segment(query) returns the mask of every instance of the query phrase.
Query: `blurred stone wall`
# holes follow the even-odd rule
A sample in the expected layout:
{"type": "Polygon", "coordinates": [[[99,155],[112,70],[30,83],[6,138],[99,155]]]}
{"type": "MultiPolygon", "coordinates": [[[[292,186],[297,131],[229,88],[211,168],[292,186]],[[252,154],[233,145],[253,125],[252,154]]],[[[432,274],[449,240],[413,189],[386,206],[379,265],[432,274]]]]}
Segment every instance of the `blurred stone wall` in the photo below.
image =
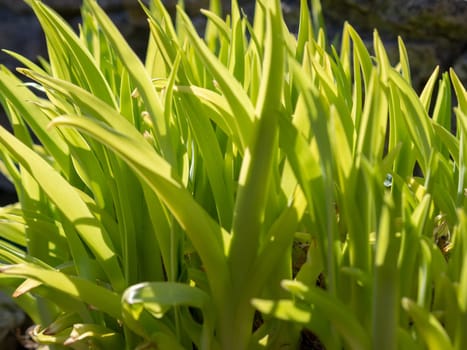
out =
{"type": "Polygon", "coordinates": [[[356,27],[363,39],[371,45],[373,28],[377,28],[389,52],[393,58],[392,62],[397,63],[397,36],[401,36],[407,47],[415,87],[420,89],[437,64],[444,72],[452,66],[465,85],[467,85],[467,0],[322,0],[322,4],[327,20],[328,31],[336,33],[342,28],[343,21],[346,20],[356,27]]]}

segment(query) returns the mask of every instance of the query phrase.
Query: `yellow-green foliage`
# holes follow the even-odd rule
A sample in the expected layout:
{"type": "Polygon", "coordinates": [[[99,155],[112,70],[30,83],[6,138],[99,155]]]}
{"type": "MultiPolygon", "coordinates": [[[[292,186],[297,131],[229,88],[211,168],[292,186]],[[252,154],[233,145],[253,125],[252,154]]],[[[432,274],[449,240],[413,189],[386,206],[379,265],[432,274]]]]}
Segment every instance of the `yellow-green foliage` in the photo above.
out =
{"type": "MultiPolygon", "coordinates": [[[[83,22],[77,35],[55,12],[38,0],[28,0],[44,30],[50,59],[40,67],[17,53],[25,83],[3,66],[0,71],[0,100],[11,122],[13,134],[0,127],[1,167],[17,188],[19,203],[0,210],[0,284],[13,295],[38,325],[33,332],[36,341],[46,344],[60,344],[76,349],[145,349],[276,349],[297,346],[302,328],[310,329],[327,349],[467,349],[467,220],[466,215],[467,93],[453,70],[441,75],[437,67],[420,96],[411,87],[409,62],[403,42],[399,40],[399,62],[393,67],[375,30],[372,55],[351,25],[344,25],[340,48],[330,47],[320,26],[320,6],[316,0],[311,14],[306,1],[301,1],[300,29],[296,37],[286,29],[278,0],[257,1],[253,24],[243,17],[235,0],[225,21],[216,12],[203,11],[209,22],[203,39],[179,6],[176,27],[159,0],[146,9],[150,31],[146,60],[142,63],[95,0],[83,1],[83,22]],[[456,134],[450,133],[453,114],[457,122],[456,134]],[[34,145],[32,133],[41,141],[34,145]]],[[[217,1],[210,8],[219,9],[217,1]]]]}

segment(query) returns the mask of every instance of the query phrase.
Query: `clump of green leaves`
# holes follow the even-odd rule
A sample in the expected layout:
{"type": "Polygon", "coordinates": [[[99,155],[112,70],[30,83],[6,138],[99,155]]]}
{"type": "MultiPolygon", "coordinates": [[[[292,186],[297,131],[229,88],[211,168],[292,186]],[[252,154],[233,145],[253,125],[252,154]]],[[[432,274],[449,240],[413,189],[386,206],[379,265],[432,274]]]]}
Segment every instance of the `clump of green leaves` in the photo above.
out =
{"type": "MultiPolygon", "coordinates": [[[[20,203],[1,209],[0,280],[38,325],[32,334],[41,344],[58,344],[77,349],[97,348],[218,349],[272,349],[298,345],[301,329],[310,329],[327,348],[464,349],[467,345],[467,267],[466,170],[467,93],[453,70],[440,76],[436,68],[420,96],[412,89],[408,59],[403,43],[399,40],[399,64],[391,65],[378,34],[374,34],[374,57],[349,23],[344,26],[340,50],[327,46],[325,35],[310,19],[320,17],[317,1],[312,14],[302,0],[299,34],[293,37],[284,25],[279,1],[258,1],[253,23],[249,23],[233,0],[230,17],[223,21],[215,11],[203,11],[209,20],[203,40],[179,6],[176,27],[160,1],[153,1],[146,10],[150,31],[146,61],[140,60],[95,0],[84,0],[82,25],[77,36],[64,20],[40,1],[28,0],[45,31],[50,59],[40,66],[10,51],[26,67],[18,70],[32,82],[24,83],[5,68],[0,69],[0,101],[8,113],[14,135],[0,127],[0,152],[3,168],[17,188],[20,203]],[[450,133],[452,110],[457,118],[457,133],[450,133]],[[453,92],[459,102],[452,109],[453,92]],[[414,176],[414,168],[419,167],[421,176],[414,176]],[[41,141],[35,145],[32,133],[41,141]],[[301,255],[302,263],[292,259],[301,255]]],[[[214,0],[211,9],[220,9],[214,0]]]]}

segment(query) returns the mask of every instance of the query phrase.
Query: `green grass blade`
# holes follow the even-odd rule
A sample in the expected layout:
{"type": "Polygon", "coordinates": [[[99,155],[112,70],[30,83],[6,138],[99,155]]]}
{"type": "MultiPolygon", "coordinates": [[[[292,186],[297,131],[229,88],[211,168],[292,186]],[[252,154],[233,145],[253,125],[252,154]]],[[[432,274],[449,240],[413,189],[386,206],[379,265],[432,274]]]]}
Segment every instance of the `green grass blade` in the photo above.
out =
{"type": "Polygon", "coordinates": [[[441,81],[438,87],[438,97],[435,103],[433,114],[433,120],[444,127],[448,130],[451,130],[451,110],[452,112],[451,103],[451,91],[449,88],[449,77],[447,73],[444,73],[441,81]]]}
{"type": "Polygon", "coordinates": [[[19,54],[9,50],[3,49],[5,50],[1,50],[17,60],[28,68],[39,73],[43,74],[47,74],[47,72],[41,67],[29,59],[19,54]]]}
{"type": "Polygon", "coordinates": [[[429,78],[420,96],[420,100],[426,111],[428,111],[430,107],[432,97],[434,89],[439,73],[439,66],[437,66],[429,78]]]}
{"type": "Polygon", "coordinates": [[[244,27],[243,21],[240,19],[233,24],[231,43],[230,50],[229,65],[229,69],[232,74],[240,83],[244,83],[245,63],[245,38],[244,27]]]}
{"type": "Polygon", "coordinates": [[[449,72],[451,78],[451,82],[454,88],[458,101],[459,107],[464,114],[467,114],[467,92],[461,81],[453,69],[451,68],[449,72]]]}
{"type": "Polygon", "coordinates": [[[338,342],[327,322],[323,322],[325,318],[321,312],[307,305],[302,305],[290,300],[285,299],[276,301],[259,299],[256,298],[252,300],[253,306],[264,314],[271,315],[275,318],[289,322],[295,322],[300,324],[313,331],[313,334],[317,336],[322,344],[328,349],[338,348],[339,346],[338,342]]]}
{"type": "Polygon", "coordinates": [[[342,336],[351,349],[370,349],[370,340],[368,334],[363,327],[359,324],[357,319],[348,307],[324,291],[316,287],[309,288],[299,282],[293,281],[283,281],[282,286],[288,291],[319,309],[322,315],[328,319],[342,336]]]}
{"type": "MultiPolygon", "coordinates": [[[[52,62],[52,67],[56,69],[60,66],[62,73],[57,76],[63,78],[67,78],[85,88],[97,96],[110,105],[115,105],[114,97],[106,81],[98,68],[89,52],[84,49],[82,44],[79,39],[69,25],[52,10],[40,1],[32,1],[32,7],[39,21],[48,41],[48,46],[49,52],[57,50],[63,51],[58,55],[62,54],[70,60],[69,65],[60,65],[63,60],[58,58],[56,62],[52,62]]],[[[52,57],[57,56],[52,53],[52,57]]]]}
{"type": "MultiPolygon", "coordinates": [[[[82,238],[95,255],[112,284],[116,290],[122,290],[124,286],[123,279],[118,260],[109,237],[100,227],[99,223],[74,188],[45,161],[30,149],[16,139],[3,128],[0,128],[0,139],[4,146],[8,151],[40,185],[42,189],[61,211],[63,215],[76,229],[82,238]]],[[[74,233],[69,232],[70,236],[74,233]]]]}
{"type": "Polygon", "coordinates": [[[205,113],[203,109],[199,107],[197,101],[186,99],[182,104],[186,113],[184,117],[189,121],[194,137],[204,164],[212,191],[213,196],[215,201],[219,224],[228,230],[230,230],[232,222],[232,216],[234,204],[233,200],[235,196],[229,190],[227,183],[229,180],[223,167],[220,166],[224,161],[221,149],[216,137],[215,131],[209,119],[205,117],[205,113]]]}
{"type": "Polygon", "coordinates": [[[455,108],[455,112],[457,117],[458,124],[459,144],[459,163],[458,161],[459,174],[457,190],[457,198],[456,200],[458,207],[464,207],[464,210],[467,206],[466,196],[467,180],[467,145],[466,141],[467,135],[467,113],[465,113],[460,109],[455,108]]]}
{"type": "Polygon", "coordinates": [[[385,49],[377,31],[375,30],[373,34],[373,46],[375,51],[376,57],[378,64],[378,69],[380,76],[381,82],[385,85],[387,84],[388,76],[388,70],[391,69],[391,65],[385,49]]]}
{"type": "Polygon", "coordinates": [[[255,267],[251,269],[251,281],[247,288],[253,290],[255,294],[259,293],[264,282],[278,267],[278,262],[281,261],[281,255],[286,253],[285,247],[291,246],[296,229],[304,214],[307,204],[303,193],[298,188],[292,203],[286,210],[285,209],[273,224],[267,234],[267,242],[261,250],[255,262],[255,267]]]}
{"type": "Polygon", "coordinates": [[[95,0],[88,0],[89,7],[92,11],[115,51],[119,56],[123,65],[124,65],[137,88],[144,102],[155,128],[156,133],[156,141],[160,148],[161,152],[171,164],[175,164],[175,156],[171,143],[168,127],[166,121],[163,117],[163,109],[159,97],[156,93],[150,77],[144,66],[136,54],[127,43],[121,34],[102,9],[100,8],[95,0]]]}
{"type": "Polygon", "coordinates": [[[174,86],[174,92],[181,96],[185,94],[196,96],[198,100],[198,103],[209,109],[213,113],[208,113],[209,118],[227,134],[232,139],[234,143],[240,150],[243,155],[244,151],[244,145],[240,141],[246,139],[247,135],[251,134],[252,124],[240,126],[236,120],[235,116],[225,98],[221,95],[211,90],[202,88],[197,86],[192,85],[190,86],[174,86]]]}
{"type": "Polygon", "coordinates": [[[59,134],[55,131],[47,132],[47,125],[50,121],[47,115],[41,111],[37,105],[30,102],[37,100],[36,96],[23,85],[20,80],[15,77],[10,73],[5,71],[0,71],[0,90],[3,96],[2,101],[4,97],[10,102],[21,115],[31,128],[38,138],[47,149],[49,153],[53,155],[54,158],[65,174],[69,174],[70,170],[69,147],[59,134]]]}
{"type": "Polygon", "coordinates": [[[358,61],[360,65],[360,69],[362,70],[364,79],[365,85],[368,88],[371,76],[371,72],[373,68],[372,61],[368,51],[365,46],[362,40],[358,34],[353,27],[349,24],[347,24],[347,29],[349,34],[352,39],[354,50],[354,56],[358,57],[358,61]]]}
{"type": "Polygon", "coordinates": [[[156,281],[151,283],[142,283],[132,286],[125,291],[122,297],[123,307],[124,313],[134,314],[141,313],[140,309],[143,308],[156,318],[161,319],[172,309],[178,307],[192,307],[201,310],[203,314],[202,329],[201,335],[199,333],[201,349],[209,349],[213,338],[214,314],[209,295],[201,290],[195,287],[180,283],[168,282],[157,283],[156,281]]]}
{"type": "MultiPolygon", "coordinates": [[[[190,238],[204,263],[214,294],[219,298],[219,293],[228,288],[228,284],[225,280],[228,276],[224,253],[224,233],[218,224],[211,219],[208,215],[174,177],[171,166],[153,150],[140,134],[136,139],[124,129],[125,134],[118,130],[112,130],[103,124],[96,121],[79,117],[59,117],[54,120],[52,125],[59,126],[71,126],[76,127],[102,142],[123,158],[128,164],[164,202],[190,238]]],[[[217,303],[222,299],[216,299],[217,303]]]]}
{"type": "MultiPolygon", "coordinates": [[[[228,26],[224,20],[217,14],[212,12],[205,9],[201,9],[201,13],[205,16],[206,16],[208,20],[208,24],[210,24],[211,28],[216,28],[219,37],[220,37],[226,40],[230,41],[232,30],[228,26]]],[[[210,43],[210,40],[208,40],[208,43],[210,43]]],[[[210,44],[210,48],[212,49],[212,47],[210,44]]]]}
{"type": "Polygon", "coordinates": [[[440,125],[436,123],[432,123],[435,136],[436,136],[447,150],[457,166],[459,166],[459,140],[451,133],[446,129],[440,125]]]}
{"type": "MultiPolygon", "coordinates": [[[[225,66],[222,65],[199,38],[189,19],[185,14],[181,13],[181,18],[184,23],[190,42],[193,46],[200,57],[203,61],[210,72],[216,80],[216,82],[229,103],[231,109],[235,111],[238,127],[235,129],[240,129],[245,125],[247,130],[250,130],[249,125],[251,125],[255,118],[255,111],[247,95],[240,84],[232,75],[225,66]]],[[[251,136],[247,133],[244,139],[242,139],[242,145],[244,149],[249,142],[251,136]]]]}
{"type": "Polygon", "coordinates": [[[407,298],[402,298],[402,306],[409,314],[413,318],[415,326],[426,345],[428,349],[433,350],[445,349],[448,350],[453,348],[448,336],[439,322],[434,315],[430,313],[423,308],[419,306],[413,301],[407,298]]]}
{"type": "Polygon", "coordinates": [[[313,38],[313,29],[311,21],[310,14],[308,6],[308,1],[302,0],[300,2],[300,13],[299,28],[297,42],[297,47],[295,57],[298,62],[302,62],[303,60],[305,44],[310,41],[311,38],[313,38]]]}
{"type": "Polygon", "coordinates": [[[277,126],[280,114],[282,90],[282,78],[284,70],[285,50],[282,41],[282,18],[277,0],[268,10],[268,29],[266,33],[265,54],[263,65],[263,80],[261,84],[257,105],[257,114],[259,118],[250,145],[243,160],[239,180],[239,187],[236,200],[232,229],[232,237],[231,248],[229,252],[229,261],[234,287],[239,294],[245,283],[248,271],[252,268],[259,246],[263,223],[264,213],[272,179],[273,167],[275,163],[277,154],[274,150],[277,146],[278,136],[277,126]]]}
{"type": "Polygon", "coordinates": [[[356,149],[357,161],[360,161],[360,157],[365,157],[371,161],[377,159],[381,159],[383,153],[385,136],[388,110],[388,103],[383,90],[383,83],[381,83],[377,71],[373,69],[367,90],[367,94],[360,122],[360,127],[358,133],[358,138],[356,142],[356,149]]]}
{"type": "Polygon", "coordinates": [[[402,39],[399,35],[398,37],[399,58],[399,59],[401,67],[402,75],[406,81],[410,84],[411,84],[411,74],[409,60],[406,48],[402,39]]]}
{"type": "Polygon", "coordinates": [[[389,77],[394,83],[391,87],[396,88],[396,92],[403,104],[404,111],[404,119],[410,135],[419,153],[419,160],[423,171],[427,171],[429,159],[432,150],[433,136],[433,129],[426,111],[418,97],[412,89],[402,77],[395,71],[391,70],[389,73],[389,77]]]}
{"type": "Polygon", "coordinates": [[[27,277],[40,282],[52,289],[62,292],[72,297],[83,301],[89,305],[99,308],[100,310],[117,319],[121,319],[121,307],[119,295],[103,287],[97,285],[87,280],[78,277],[70,276],[60,272],[46,269],[30,264],[22,264],[18,265],[11,265],[0,269],[1,273],[23,277],[27,277]]]}
{"type": "Polygon", "coordinates": [[[378,348],[390,350],[395,350],[397,347],[397,329],[399,317],[399,290],[397,262],[399,246],[391,219],[394,215],[394,205],[387,194],[380,217],[376,243],[375,262],[373,284],[373,311],[372,340],[374,349],[378,348]]]}
{"type": "MultiPolygon", "coordinates": [[[[295,62],[291,61],[291,65],[294,79],[298,89],[302,95],[306,107],[305,114],[309,119],[310,126],[313,131],[313,146],[318,152],[315,158],[317,158],[321,174],[314,183],[302,184],[303,188],[305,194],[309,195],[310,191],[305,188],[309,186],[318,186],[312,190],[316,193],[310,200],[316,203],[314,216],[320,228],[319,230],[323,245],[327,246],[327,262],[326,271],[328,275],[329,283],[329,288],[332,294],[335,292],[335,263],[332,249],[334,238],[335,221],[333,197],[333,189],[334,187],[332,169],[332,154],[331,143],[328,136],[329,134],[327,118],[322,117],[326,113],[322,102],[319,98],[319,94],[316,88],[306,79],[306,75],[303,71],[295,62]]],[[[298,173],[295,175],[299,179],[303,176],[298,173]]],[[[305,174],[310,170],[305,169],[305,174]]]]}
{"type": "MultiPolygon", "coordinates": [[[[455,343],[456,349],[461,349],[466,346],[467,342],[467,338],[466,333],[462,331],[467,324],[467,272],[467,256],[464,254],[461,264],[460,269],[461,274],[457,291],[457,299],[460,313],[458,321],[460,323],[457,325],[455,343]]],[[[463,210],[459,208],[458,212],[459,220],[459,225],[457,234],[462,236],[459,240],[463,246],[464,253],[467,249],[465,248],[467,240],[467,216],[463,210]]]]}

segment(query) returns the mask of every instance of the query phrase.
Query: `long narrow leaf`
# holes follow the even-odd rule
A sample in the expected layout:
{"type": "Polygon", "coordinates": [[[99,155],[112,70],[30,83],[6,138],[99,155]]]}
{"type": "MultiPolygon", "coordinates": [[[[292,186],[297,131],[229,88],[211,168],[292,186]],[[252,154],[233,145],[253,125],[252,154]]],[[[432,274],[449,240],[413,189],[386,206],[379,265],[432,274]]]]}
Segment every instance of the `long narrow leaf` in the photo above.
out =
{"type": "Polygon", "coordinates": [[[52,125],[61,126],[74,126],[101,141],[120,155],[128,164],[166,204],[189,236],[203,260],[217,302],[221,302],[222,296],[228,287],[226,265],[224,254],[224,234],[220,226],[210,218],[208,214],[195,202],[191,196],[172,175],[170,165],[148,146],[147,142],[140,136],[136,139],[113,130],[94,120],[85,119],[78,117],[61,117],[54,120],[52,125]]]}
{"type": "MultiPolygon", "coordinates": [[[[88,208],[74,188],[62,177],[45,161],[30,149],[16,139],[3,128],[0,128],[0,139],[3,145],[20,164],[40,183],[43,190],[59,208],[62,208],[64,217],[75,227],[79,234],[96,256],[112,284],[116,290],[122,290],[124,286],[122,275],[117,257],[113,248],[110,240],[88,208]]],[[[68,233],[72,235],[73,231],[68,233]]]]}
{"type": "Polygon", "coordinates": [[[90,305],[98,308],[116,319],[121,319],[121,314],[120,297],[115,293],[103,287],[97,285],[87,280],[76,277],[66,275],[59,272],[38,267],[39,266],[28,264],[22,264],[18,265],[11,265],[7,267],[3,267],[0,272],[5,274],[28,277],[35,280],[39,281],[52,288],[78,299],[82,300],[90,305]]]}

